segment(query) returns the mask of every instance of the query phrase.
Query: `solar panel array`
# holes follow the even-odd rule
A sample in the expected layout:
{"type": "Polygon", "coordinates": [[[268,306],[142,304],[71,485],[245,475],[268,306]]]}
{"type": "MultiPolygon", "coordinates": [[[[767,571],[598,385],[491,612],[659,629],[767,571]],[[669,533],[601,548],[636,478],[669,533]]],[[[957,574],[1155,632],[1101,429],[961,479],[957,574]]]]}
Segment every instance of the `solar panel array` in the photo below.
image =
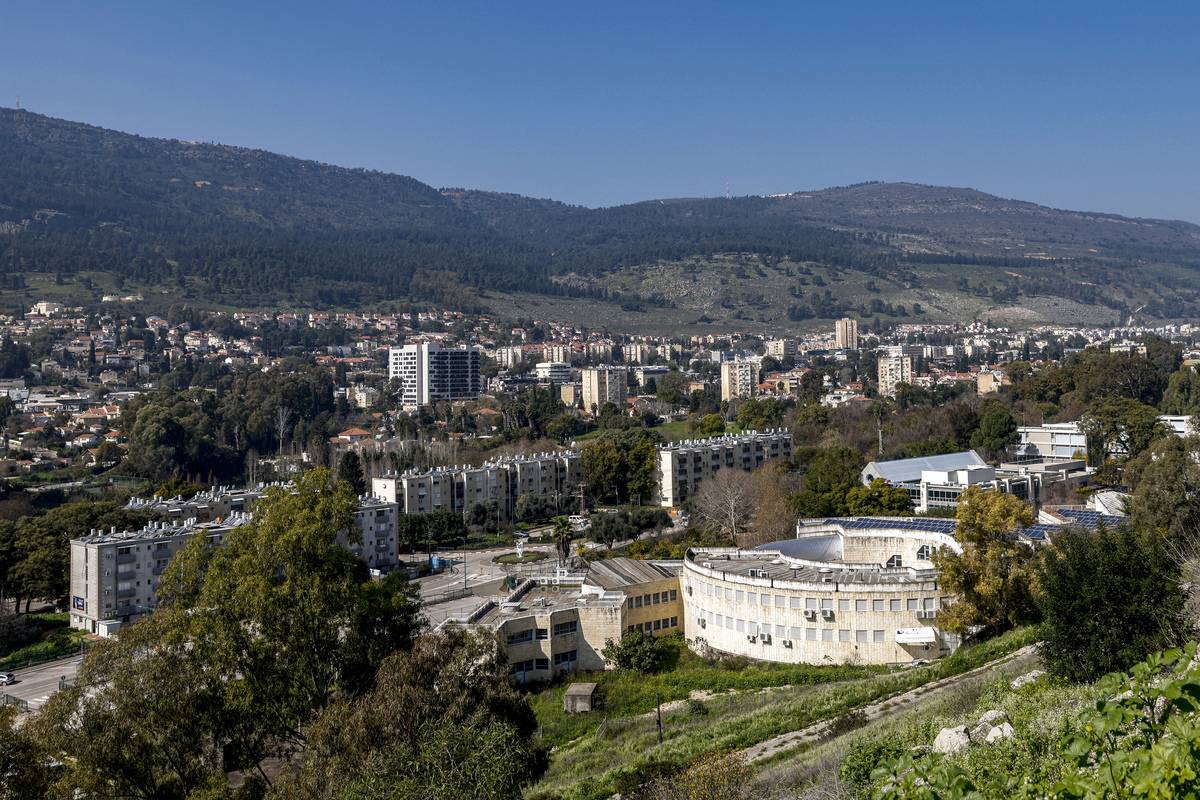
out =
{"type": "MultiPolygon", "coordinates": [[[[896,529],[953,535],[956,529],[956,523],[954,519],[909,517],[903,518],[869,517],[852,517],[848,518],[827,518],[816,522],[820,524],[831,525],[836,524],[848,530],[863,530],[896,529]]],[[[1075,510],[1067,509],[1056,512],[1070,520],[1069,524],[1094,529],[1102,525],[1112,527],[1121,523],[1124,518],[1087,510],[1075,510]]],[[[1064,525],[1039,523],[1021,529],[1019,533],[1029,539],[1036,541],[1044,541],[1052,534],[1064,527],[1064,525]]]]}

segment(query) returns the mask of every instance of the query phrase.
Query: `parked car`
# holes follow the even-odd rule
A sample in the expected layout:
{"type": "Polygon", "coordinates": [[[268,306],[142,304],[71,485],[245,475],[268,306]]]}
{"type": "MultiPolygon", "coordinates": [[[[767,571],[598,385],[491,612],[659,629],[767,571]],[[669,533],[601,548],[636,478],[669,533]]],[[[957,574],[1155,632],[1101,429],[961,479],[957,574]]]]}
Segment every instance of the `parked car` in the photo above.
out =
{"type": "Polygon", "coordinates": [[[16,679],[12,673],[6,672],[0,672],[0,686],[7,686],[13,684],[16,679]]]}

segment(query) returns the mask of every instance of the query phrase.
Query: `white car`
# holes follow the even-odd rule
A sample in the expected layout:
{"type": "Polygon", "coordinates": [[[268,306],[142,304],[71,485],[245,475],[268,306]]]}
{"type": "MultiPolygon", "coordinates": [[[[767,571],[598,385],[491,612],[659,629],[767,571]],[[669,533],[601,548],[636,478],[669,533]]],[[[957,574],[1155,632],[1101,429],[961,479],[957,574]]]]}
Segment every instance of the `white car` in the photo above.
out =
{"type": "Polygon", "coordinates": [[[14,683],[16,679],[12,673],[4,672],[0,672],[0,686],[6,686],[10,685],[14,683]]]}

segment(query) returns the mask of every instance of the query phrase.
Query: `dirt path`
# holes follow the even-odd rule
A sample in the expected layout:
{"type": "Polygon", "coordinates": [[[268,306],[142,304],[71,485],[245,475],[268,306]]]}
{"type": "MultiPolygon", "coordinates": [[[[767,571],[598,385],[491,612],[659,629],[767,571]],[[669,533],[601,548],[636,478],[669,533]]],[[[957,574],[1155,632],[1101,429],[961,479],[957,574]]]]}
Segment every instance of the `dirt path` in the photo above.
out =
{"type": "MultiPolygon", "coordinates": [[[[912,707],[916,703],[935,697],[971,678],[1005,665],[1020,666],[1033,663],[1037,660],[1036,644],[1031,644],[967,672],[937,680],[854,710],[863,714],[863,722],[870,722],[912,707]]],[[[804,728],[777,736],[740,751],[740,755],[749,763],[768,758],[801,745],[817,741],[838,718],[816,722],[804,728]]]]}

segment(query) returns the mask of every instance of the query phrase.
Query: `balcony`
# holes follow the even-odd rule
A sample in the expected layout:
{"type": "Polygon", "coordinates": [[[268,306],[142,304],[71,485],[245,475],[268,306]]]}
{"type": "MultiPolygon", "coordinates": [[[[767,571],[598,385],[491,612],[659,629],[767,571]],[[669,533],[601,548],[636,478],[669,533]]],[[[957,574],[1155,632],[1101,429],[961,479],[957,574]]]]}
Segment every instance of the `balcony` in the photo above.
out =
{"type": "Polygon", "coordinates": [[[116,556],[116,564],[126,564],[135,562],[137,557],[136,553],[118,553],[116,556]]]}
{"type": "Polygon", "coordinates": [[[133,597],[136,595],[136,588],[128,588],[126,589],[117,589],[116,594],[117,598],[121,599],[125,599],[133,597]]]}

